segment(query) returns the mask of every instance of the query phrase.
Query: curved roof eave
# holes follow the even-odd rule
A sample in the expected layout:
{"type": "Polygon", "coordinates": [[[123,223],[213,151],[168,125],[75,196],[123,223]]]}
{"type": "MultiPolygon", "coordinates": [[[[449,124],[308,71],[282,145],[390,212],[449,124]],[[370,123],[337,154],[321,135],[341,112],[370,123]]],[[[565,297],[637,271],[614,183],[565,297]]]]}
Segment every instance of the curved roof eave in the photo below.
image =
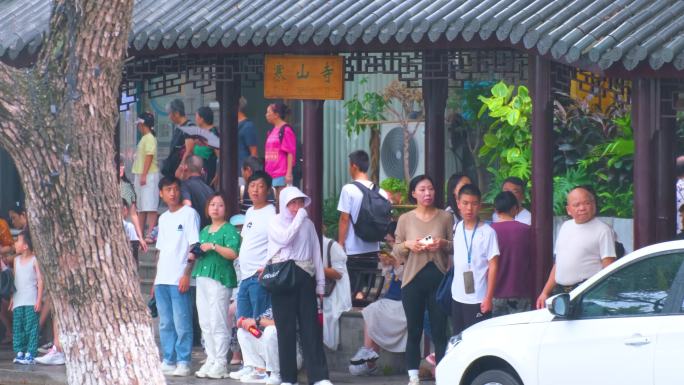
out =
{"type": "MultiPolygon", "coordinates": [[[[564,2],[553,0],[215,0],[167,0],[161,4],[156,0],[136,0],[128,55],[216,52],[232,53],[251,52],[271,53],[340,52],[381,50],[485,48],[491,46],[514,48],[546,56],[557,62],[604,71],[639,72],[648,73],[670,68],[680,77],[684,74],[684,48],[684,3],[680,0],[571,0],[564,2]]],[[[34,60],[47,28],[47,21],[51,11],[52,0],[7,0],[0,3],[0,60],[11,63],[29,63],[34,60]]]]}

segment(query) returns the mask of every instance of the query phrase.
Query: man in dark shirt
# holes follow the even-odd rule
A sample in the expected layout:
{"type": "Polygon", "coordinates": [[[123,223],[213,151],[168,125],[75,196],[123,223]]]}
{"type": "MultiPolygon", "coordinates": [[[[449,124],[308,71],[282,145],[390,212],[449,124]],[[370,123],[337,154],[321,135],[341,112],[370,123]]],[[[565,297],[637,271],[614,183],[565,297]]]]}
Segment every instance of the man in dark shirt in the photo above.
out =
{"type": "Polygon", "coordinates": [[[246,115],[247,102],[244,97],[240,97],[238,109],[238,161],[239,167],[242,167],[245,159],[250,156],[256,157],[258,156],[257,145],[256,128],[252,122],[246,115]]]}
{"type": "Polygon", "coordinates": [[[531,267],[531,226],[515,220],[515,215],[519,210],[518,201],[513,193],[505,191],[498,194],[494,201],[496,211],[499,221],[490,225],[496,231],[500,254],[493,303],[493,316],[511,314],[531,310],[532,300],[531,278],[529,274],[531,267]]]}
{"type": "Polygon", "coordinates": [[[215,192],[204,180],[202,176],[203,160],[201,157],[194,155],[189,155],[182,166],[183,174],[183,179],[181,185],[181,196],[183,205],[190,206],[194,208],[200,215],[200,222],[201,228],[211,223],[205,212],[205,205],[207,200],[215,192]]]}
{"type": "Polygon", "coordinates": [[[186,117],[184,104],[181,99],[174,99],[168,104],[166,108],[169,118],[174,125],[172,137],[170,144],[168,156],[162,165],[161,172],[164,176],[173,177],[181,161],[185,147],[185,142],[188,137],[185,133],[178,128],[182,126],[192,126],[195,124],[186,117]]]}

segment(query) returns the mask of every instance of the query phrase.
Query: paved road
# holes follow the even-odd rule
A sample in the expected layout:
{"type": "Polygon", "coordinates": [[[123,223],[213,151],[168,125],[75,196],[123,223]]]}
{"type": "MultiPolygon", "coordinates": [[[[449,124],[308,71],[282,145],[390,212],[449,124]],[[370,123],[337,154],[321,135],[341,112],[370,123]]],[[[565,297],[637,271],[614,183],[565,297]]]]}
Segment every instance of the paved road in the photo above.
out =
{"type": "MultiPolygon", "coordinates": [[[[5,385],[66,385],[66,378],[64,366],[56,367],[52,366],[34,365],[28,366],[12,364],[13,353],[3,346],[0,352],[0,384],[5,385]]],[[[407,377],[403,375],[384,376],[354,377],[347,373],[333,372],[330,380],[335,384],[357,384],[380,385],[400,385],[408,383],[407,377]]],[[[194,385],[241,384],[241,382],[233,380],[225,380],[221,381],[201,379],[190,377],[179,378],[167,377],[168,384],[177,385],[194,385]]],[[[199,366],[198,362],[203,358],[203,353],[196,349],[193,353],[193,361],[199,366]]],[[[433,381],[425,381],[420,384],[433,385],[433,381]]]]}

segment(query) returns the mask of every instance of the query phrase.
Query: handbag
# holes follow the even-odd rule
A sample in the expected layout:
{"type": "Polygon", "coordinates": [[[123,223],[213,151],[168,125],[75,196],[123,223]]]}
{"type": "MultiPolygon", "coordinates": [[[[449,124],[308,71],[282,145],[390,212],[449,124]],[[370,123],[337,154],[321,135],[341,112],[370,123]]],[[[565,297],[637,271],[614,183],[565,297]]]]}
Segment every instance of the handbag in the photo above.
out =
{"type": "Polygon", "coordinates": [[[270,292],[281,292],[290,290],[295,287],[295,271],[296,265],[293,260],[286,260],[288,261],[274,263],[270,263],[266,265],[260,278],[259,279],[260,285],[270,292]]]}
{"type": "Polygon", "coordinates": [[[435,298],[438,305],[447,315],[451,315],[451,309],[452,295],[451,291],[454,274],[454,269],[452,266],[447,272],[444,276],[438,287],[436,291],[435,298]]]}
{"type": "MultiPolygon", "coordinates": [[[[337,280],[330,278],[325,277],[325,281],[324,292],[324,297],[329,297],[332,293],[336,285],[337,281],[337,280]]],[[[327,252],[327,266],[328,268],[332,268],[331,261],[331,254],[330,254],[332,246],[334,241],[332,239],[328,241],[327,252]]]]}

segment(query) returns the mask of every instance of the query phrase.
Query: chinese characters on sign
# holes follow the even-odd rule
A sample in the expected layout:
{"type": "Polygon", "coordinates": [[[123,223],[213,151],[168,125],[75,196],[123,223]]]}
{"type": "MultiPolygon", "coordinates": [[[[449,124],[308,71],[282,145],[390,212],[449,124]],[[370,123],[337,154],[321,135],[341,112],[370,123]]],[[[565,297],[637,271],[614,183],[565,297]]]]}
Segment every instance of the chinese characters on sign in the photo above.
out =
{"type": "Polygon", "coordinates": [[[344,59],[340,56],[315,56],[293,55],[266,55],[264,65],[264,97],[270,99],[278,98],[287,99],[336,100],[344,99],[344,59]]]}

